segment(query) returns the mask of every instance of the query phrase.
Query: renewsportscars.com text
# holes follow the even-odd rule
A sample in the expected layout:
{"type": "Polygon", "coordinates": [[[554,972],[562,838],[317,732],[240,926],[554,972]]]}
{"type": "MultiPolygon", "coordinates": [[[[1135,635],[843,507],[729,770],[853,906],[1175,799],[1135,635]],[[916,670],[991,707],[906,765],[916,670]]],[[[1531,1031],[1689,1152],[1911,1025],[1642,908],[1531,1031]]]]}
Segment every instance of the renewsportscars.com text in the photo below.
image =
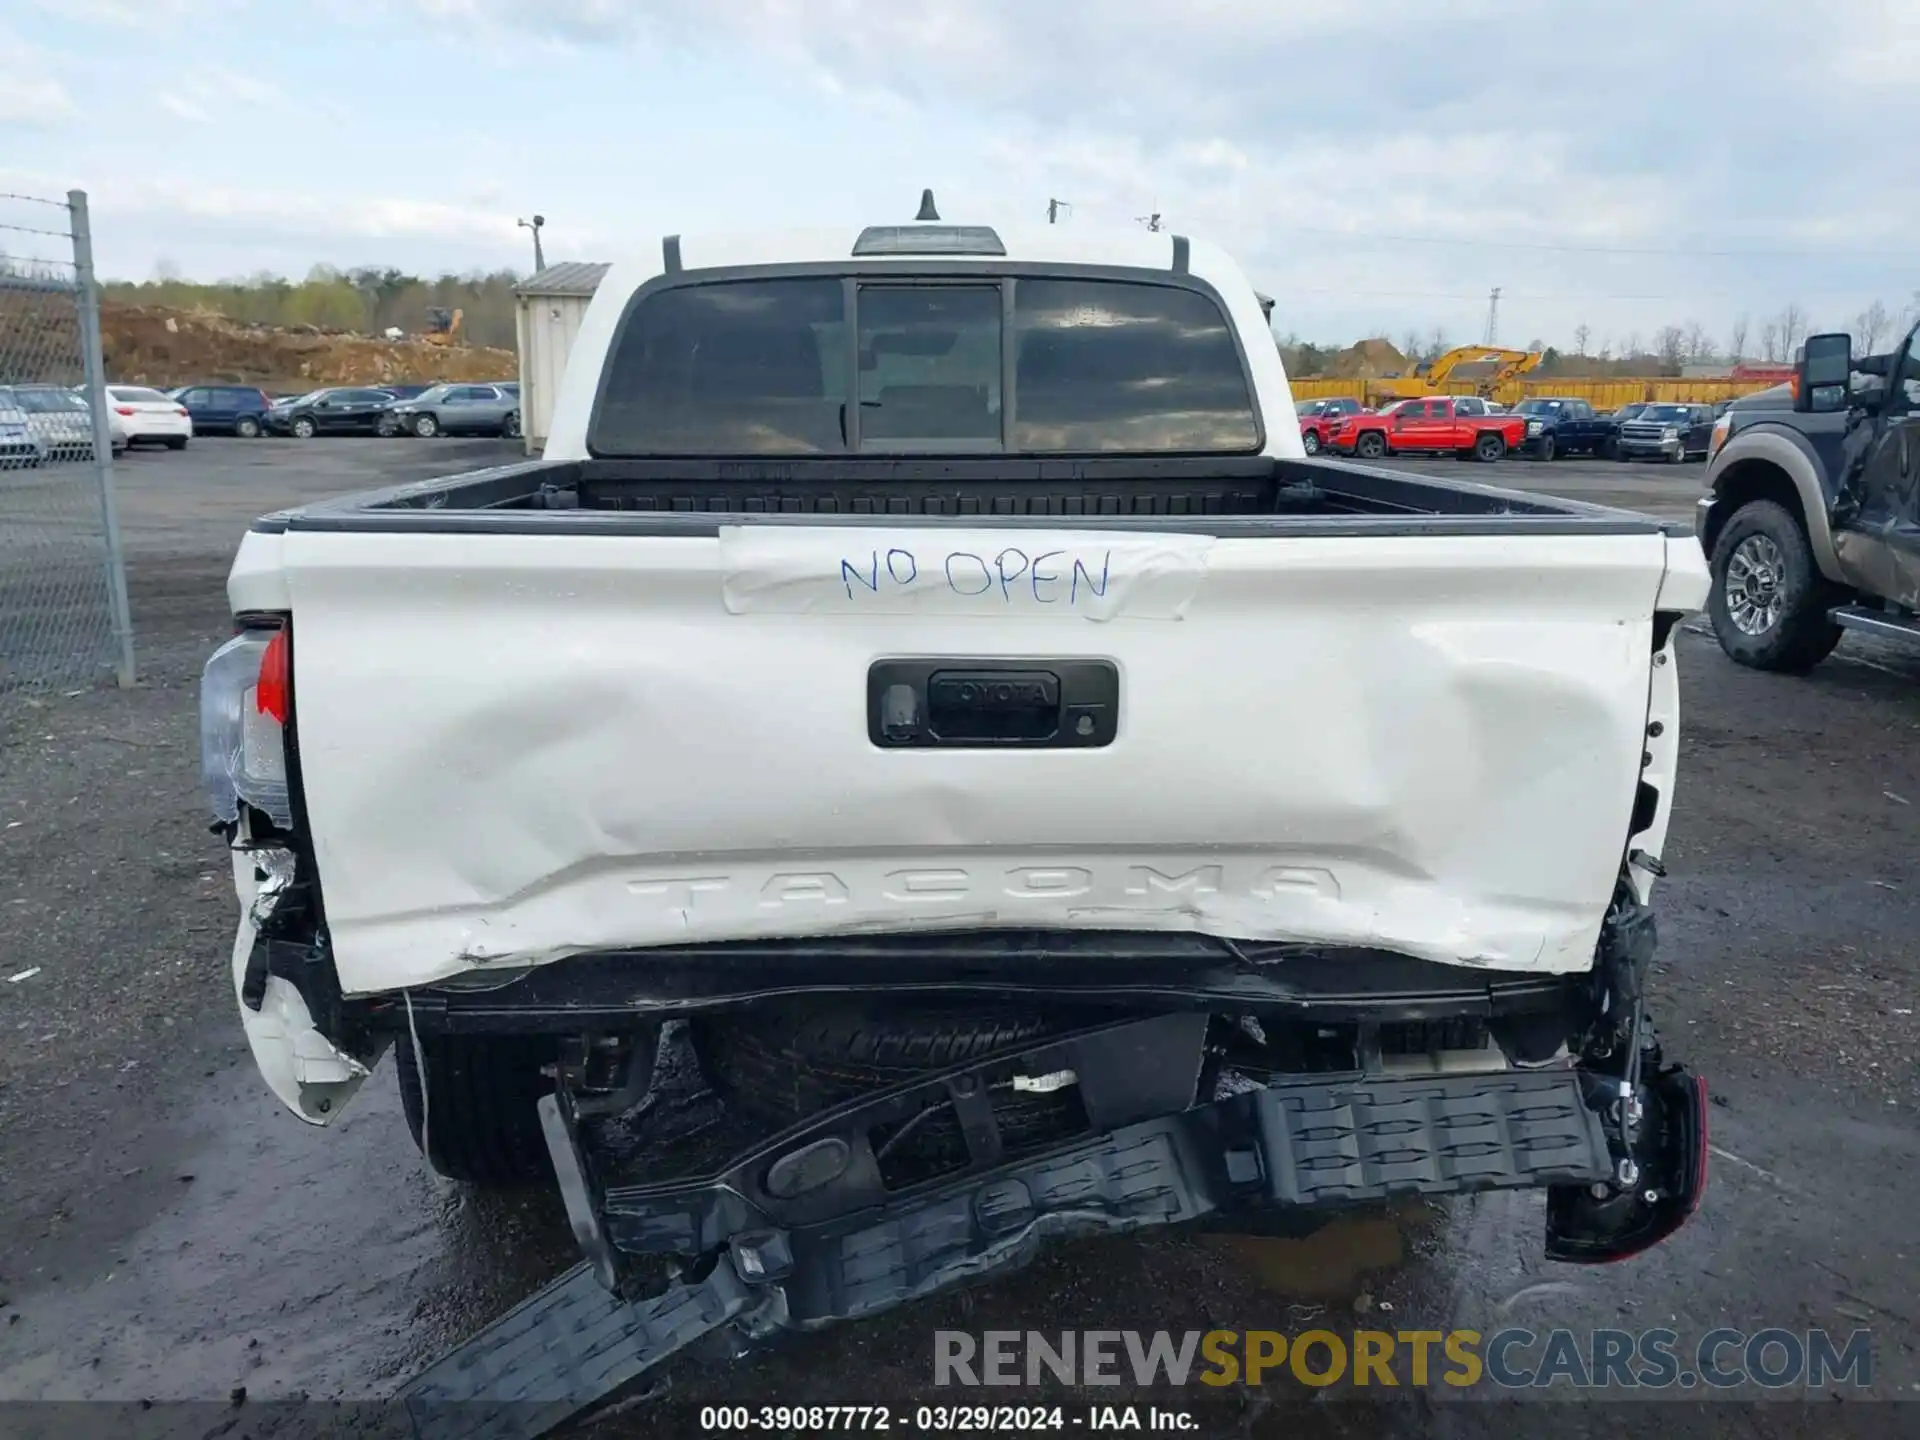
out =
{"type": "Polygon", "coordinates": [[[1517,1327],[1486,1333],[1470,1330],[1245,1331],[934,1332],[934,1382],[937,1386],[1108,1385],[1232,1386],[1290,1382],[1308,1386],[1493,1386],[1503,1388],[1727,1389],[1751,1384],[1770,1389],[1872,1385],[1873,1355],[1871,1332],[1857,1329],[1842,1339],[1819,1329],[1712,1330],[1687,1343],[1672,1329],[1535,1332],[1517,1327]]]}

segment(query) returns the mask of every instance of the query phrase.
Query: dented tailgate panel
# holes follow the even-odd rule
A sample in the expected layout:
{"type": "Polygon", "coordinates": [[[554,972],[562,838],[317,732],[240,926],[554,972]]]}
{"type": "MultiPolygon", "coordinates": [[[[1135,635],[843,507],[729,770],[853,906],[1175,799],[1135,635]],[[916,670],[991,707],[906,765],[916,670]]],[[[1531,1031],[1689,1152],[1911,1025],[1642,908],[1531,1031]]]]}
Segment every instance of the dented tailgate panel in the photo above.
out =
{"type": "Polygon", "coordinates": [[[1116,928],[1381,946],[1428,959],[1517,972],[1586,968],[1629,827],[1647,720],[1652,623],[1669,544],[1660,534],[1197,537],[1193,535],[729,527],[716,537],[294,532],[276,537],[294,620],[294,694],[308,816],[342,989],[359,994],[598,949],[710,940],[978,927],[1116,928]],[[1120,709],[1112,743],[1089,749],[881,749],[869,738],[867,674],[876,660],[944,656],[1078,656],[1112,663],[1120,709]]]}

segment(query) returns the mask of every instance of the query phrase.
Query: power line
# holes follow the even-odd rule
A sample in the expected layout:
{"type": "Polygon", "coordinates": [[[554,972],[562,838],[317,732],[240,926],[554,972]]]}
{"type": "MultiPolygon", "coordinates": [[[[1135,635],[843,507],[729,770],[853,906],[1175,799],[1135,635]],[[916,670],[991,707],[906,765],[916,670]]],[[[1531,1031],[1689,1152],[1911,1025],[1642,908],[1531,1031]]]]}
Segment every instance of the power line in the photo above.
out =
{"type": "MultiPolygon", "coordinates": [[[[1502,288],[1501,299],[1506,302],[1656,302],[1679,303],[1715,299],[1746,300],[1750,292],[1691,290],[1683,294],[1601,294],[1592,292],[1519,294],[1509,292],[1502,288]]],[[[1282,286],[1279,293],[1286,295],[1330,295],[1357,298],[1426,299],[1439,300],[1486,301],[1489,296],[1480,292],[1448,292],[1421,290],[1365,290],[1340,287],[1310,287],[1282,286]]],[[[1813,290],[1793,286],[1793,294],[1802,299],[1829,297],[1858,298],[1864,293],[1858,286],[1839,289],[1813,290]]]]}
{"type": "MultiPolygon", "coordinates": [[[[1869,258],[1900,264],[1920,257],[1920,252],[1897,251],[1889,247],[1845,248],[1750,246],[1625,245],[1573,242],[1490,239],[1478,236],[1452,237],[1289,224],[1275,227],[1279,233],[1326,236],[1335,239],[1476,249],[1648,257],[1655,256],[1690,258],[1869,258]]],[[[1099,215],[1118,220],[1119,214],[1102,208],[1099,215]]],[[[1150,217],[1135,216],[1134,223],[1146,223],[1150,217]]]]}
{"type": "Polygon", "coordinates": [[[1656,247],[1583,244],[1557,242],[1494,240],[1477,237],[1440,237],[1292,225],[1285,227],[1290,232],[1328,236],[1342,239],[1489,249],[1633,256],[1658,256],[1708,258],[1818,258],[1850,255],[1891,261],[1907,258],[1885,249],[1847,250],[1843,249],[1719,248],[1656,247]]]}

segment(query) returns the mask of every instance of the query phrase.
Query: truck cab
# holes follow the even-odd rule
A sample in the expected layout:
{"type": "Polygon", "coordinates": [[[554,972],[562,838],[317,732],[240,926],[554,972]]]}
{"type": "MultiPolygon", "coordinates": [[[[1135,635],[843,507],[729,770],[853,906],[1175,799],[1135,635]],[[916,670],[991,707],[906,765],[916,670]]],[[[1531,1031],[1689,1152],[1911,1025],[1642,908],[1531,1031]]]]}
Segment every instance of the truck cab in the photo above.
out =
{"type": "Polygon", "coordinates": [[[1737,662],[1759,669],[1803,673],[1829,655],[1849,628],[1920,648],[1920,325],[1893,352],[1856,358],[1845,333],[1810,336],[1790,384],[1734,403],[1715,424],[1705,494],[1696,508],[1696,532],[1712,568],[1709,615],[1723,650],[1737,662]]]}
{"type": "Polygon", "coordinates": [[[1556,397],[1530,397],[1515,407],[1515,413],[1526,417],[1524,451],[1539,460],[1549,461],[1565,455],[1610,453],[1618,427],[1610,417],[1598,415],[1590,402],[1583,399],[1556,397]]]}

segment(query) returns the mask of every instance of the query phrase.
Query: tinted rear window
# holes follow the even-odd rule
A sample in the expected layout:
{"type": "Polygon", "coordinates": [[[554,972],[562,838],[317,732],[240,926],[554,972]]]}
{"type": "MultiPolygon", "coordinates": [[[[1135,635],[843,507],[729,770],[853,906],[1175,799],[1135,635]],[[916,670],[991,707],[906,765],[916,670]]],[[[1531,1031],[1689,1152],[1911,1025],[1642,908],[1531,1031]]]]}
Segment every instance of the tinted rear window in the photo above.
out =
{"type": "Polygon", "coordinates": [[[1259,431],[1239,350],[1216,302],[1198,290],[1109,279],[1017,279],[1013,284],[1012,329],[1006,332],[1003,281],[985,276],[910,283],[874,277],[859,280],[850,334],[843,279],[798,277],[688,285],[659,290],[632,308],[614,347],[593,427],[596,454],[797,455],[864,451],[1020,451],[1030,453],[1247,453],[1259,449],[1259,431]]]}
{"type": "Polygon", "coordinates": [[[843,424],[846,353],[842,284],[837,278],[794,279],[692,285],[664,290],[647,297],[629,314],[610,361],[595,424],[594,448],[604,454],[702,454],[789,455],[845,451],[843,424]]]}
{"type": "Polygon", "coordinates": [[[1015,290],[1015,448],[1030,451],[1168,453],[1235,453],[1258,449],[1258,433],[1246,378],[1227,320],[1213,300],[1197,292],[1165,286],[1098,280],[1021,280],[1015,290]]]}
{"type": "Polygon", "coordinates": [[[112,387],[110,393],[116,399],[130,403],[169,403],[169,397],[157,390],[139,387],[112,387]]]}

